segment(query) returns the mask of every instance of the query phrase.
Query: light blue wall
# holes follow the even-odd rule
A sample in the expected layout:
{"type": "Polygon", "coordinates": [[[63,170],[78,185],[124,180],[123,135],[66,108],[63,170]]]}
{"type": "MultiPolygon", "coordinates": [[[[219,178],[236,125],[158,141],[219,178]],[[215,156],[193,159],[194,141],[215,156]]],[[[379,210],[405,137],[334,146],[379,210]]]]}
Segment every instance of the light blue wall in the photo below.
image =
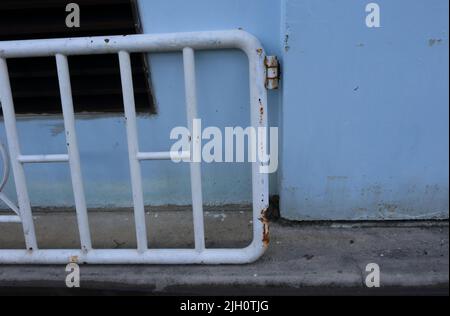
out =
{"type": "MultiPolygon", "coordinates": [[[[264,41],[268,52],[276,54],[280,25],[280,6],[276,1],[262,0],[240,1],[161,1],[152,0],[139,2],[142,25],[145,33],[205,30],[236,29],[240,27],[253,33],[264,41]]],[[[77,119],[77,128],[83,174],[88,205],[92,207],[132,206],[126,139],[124,121],[121,116],[80,115],[77,119]]],[[[199,98],[199,113],[204,126],[248,126],[250,121],[248,83],[248,63],[243,53],[236,51],[223,52],[201,52],[196,55],[199,98]]],[[[169,137],[171,129],[176,126],[186,126],[186,115],[184,96],[183,68],[181,54],[154,54],[149,57],[158,112],[156,116],[140,116],[139,121],[140,150],[145,151],[167,151],[174,142],[169,137]]],[[[142,169],[145,203],[149,205],[189,204],[191,200],[189,173],[188,165],[166,162],[143,162],[142,169]]],[[[206,204],[251,203],[251,181],[250,164],[223,164],[203,164],[203,196],[206,204]]],[[[36,206],[69,206],[73,204],[68,165],[40,164],[26,167],[27,178],[32,204],[36,206]]],[[[65,153],[62,119],[55,117],[27,118],[21,117],[18,125],[22,150],[25,154],[48,153],[65,153]]],[[[10,197],[15,197],[11,176],[6,192],[10,197]]],[[[271,94],[271,107],[277,109],[277,94],[271,94]]],[[[3,125],[0,125],[0,135],[2,142],[6,142],[3,125]]],[[[272,178],[272,192],[277,193],[275,174],[272,178]]],[[[272,122],[277,118],[272,115],[272,122]]]]}
{"type": "MultiPolygon", "coordinates": [[[[448,218],[449,131],[448,126],[448,0],[380,0],[382,28],[369,30],[365,24],[365,5],[371,1],[295,0],[140,0],[139,6],[144,33],[215,30],[242,28],[259,37],[268,54],[277,55],[282,62],[282,90],[269,92],[269,121],[272,126],[280,126],[280,172],[271,176],[271,194],[280,193],[282,216],[298,220],[323,219],[389,219],[448,218]]],[[[129,206],[131,202],[124,122],[121,117],[88,115],[78,118],[77,126],[88,204],[92,206],[129,206]]],[[[203,52],[196,55],[199,96],[199,112],[205,126],[247,126],[249,117],[247,61],[241,52],[203,52]]],[[[138,118],[141,150],[169,150],[169,131],[176,125],[186,125],[181,54],[156,54],[149,57],[158,112],[156,116],[138,118]]],[[[187,165],[166,162],[145,162],[143,166],[145,204],[188,204],[191,200],[187,165]]],[[[203,164],[204,197],[207,204],[250,203],[250,169],[246,164],[203,164]]],[[[74,205],[67,166],[39,165],[27,168],[32,204],[41,206],[74,205]]],[[[57,153],[65,151],[61,119],[44,117],[38,119],[22,118],[18,124],[24,153],[57,153]]],[[[5,142],[3,127],[0,123],[0,138],[5,142]]],[[[14,194],[11,183],[7,190],[10,195],[14,194]]]]}
{"type": "Polygon", "coordinates": [[[366,28],[364,7],[370,1],[288,0],[284,9],[283,32],[287,41],[284,53],[284,78],[282,124],[284,128],[283,147],[283,170],[281,180],[281,208],[284,216],[293,219],[411,219],[437,217],[448,217],[449,142],[448,45],[448,0],[376,0],[381,8],[381,29],[366,28]]]}

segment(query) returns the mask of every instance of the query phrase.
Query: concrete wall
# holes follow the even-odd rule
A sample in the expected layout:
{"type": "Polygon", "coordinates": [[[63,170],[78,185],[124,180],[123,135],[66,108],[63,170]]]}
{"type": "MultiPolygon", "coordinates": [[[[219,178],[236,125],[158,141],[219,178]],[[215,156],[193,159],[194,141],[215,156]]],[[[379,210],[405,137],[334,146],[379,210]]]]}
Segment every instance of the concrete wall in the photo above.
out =
{"type": "MultiPolygon", "coordinates": [[[[271,194],[280,194],[282,215],[291,219],[387,219],[448,218],[448,11],[448,0],[377,1],[381,7],[381,29],[368,29],[365,24],[365,5],[370,1],[294,0],[148,0],[138,1],[144,33],[232,29],[241,28],[254,34],[261,40],[268,54],[278,55],[282,63],[282,90],[269,92],[269,119],[271,126],[281,126],[279,173],[271,176],[271,194]]],[[[130,206],[131,200],[124,122],[121,116],[84,115],[77,120],[83,173],[89,206],[130,206]]],[[[204,126],[247,126],[249,121],[247,63],[242,53],[235,51],[222,52],[203,52],[196,55],[199,96],[199,110],[204,126]]],[[[154,54],[149,57],[158,112],[156,116],[138,118],[141,150],[168,150],[170,130],[176,125],[186,126],[181,54],[154,54]]],[[[187,165],[164,162],[144,162],[143,169],[145,203],[153,205],[190,203],[190,191],[187,165]]],[[[248,164],[203,164],[204,200],[207,204],[250,203],[250,170],[248,164]]],[[[68,167],[64,165],[39,165],[26,168],[33,205],[46,206],[73,205],[68,167]]],[[[61,119],[55,117],[21,118],[19,125],[23,153],[59,153],[65,151],[61,119]]],[[[7,191],[10,196],[14,195],[11,180],[7,191]]],[[[0,123],[0,138],[5,143],[3,127],[0,123]]]]}
{"type": "Polygon", "coordinates": [[[286,0],[284,9],[283,34],[285,38],[282,123],[284,130],[281,187],[281,206],[284,216],[294,219],[408,219],[448,217],[449,134],[448,51],[448,0],[442,0],[385,0],[375,1],[381,6],[381,28],[367,28],[365,24],[365,5],[370,1],[286,0]]]}

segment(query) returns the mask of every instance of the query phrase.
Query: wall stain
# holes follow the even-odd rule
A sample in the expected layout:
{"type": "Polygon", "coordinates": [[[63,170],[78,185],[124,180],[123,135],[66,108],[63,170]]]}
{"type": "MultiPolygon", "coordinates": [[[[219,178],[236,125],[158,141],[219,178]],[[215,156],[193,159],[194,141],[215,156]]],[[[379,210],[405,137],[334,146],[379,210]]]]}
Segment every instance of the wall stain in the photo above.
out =
{"type": "Polygon", "coordinates": [[[378,209],[379,213],[384,213],[386,210],[389,213],[395,213],[396,211],[399,207],[397,204],[387,203],[382,203],[378,204],[378,209]]]}
{"type": "Polygon", "coordinates": [[[433,47],[435,45],[441,44],[443,40],[442,39],[438,39],[432,38],[428,40],[428,43],[429,47],[433,47]]]}
{"type": "Polygon", "coordinates": [[[346,176],[327,176],[327,179],[330,180],[346,180],[349,178],[346,176]]]}
{"type": "Polygon", "coordinates": [[[286,52],[288,52],[290,48],[289,43],[289,34],[285,34],[284,43],[284,48],[286,52]]]}
{"type": "Polygon", "coordinates": [[[51,136],[55,137],[56,136],[63,133],[65,129],[64,124],[62,123],[57,123],[55,124],[49,124],[47,125],[51,127],[50,130],[51,136]]]}

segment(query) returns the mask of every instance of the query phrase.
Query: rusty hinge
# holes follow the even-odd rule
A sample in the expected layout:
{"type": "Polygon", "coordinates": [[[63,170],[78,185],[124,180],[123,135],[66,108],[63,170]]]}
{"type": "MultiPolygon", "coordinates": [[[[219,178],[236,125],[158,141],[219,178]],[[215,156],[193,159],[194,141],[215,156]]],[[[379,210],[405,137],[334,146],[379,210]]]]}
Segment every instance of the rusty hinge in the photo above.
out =
{"type": "Polygon", "coordinates": [[[265,58],[266,74],[266,80],[265,85],[268,90],[278,89],[279,85],[279,75],[280,73],[279,68],[280,68],[278,60],[276,56],[266,56],[265,58]]]}

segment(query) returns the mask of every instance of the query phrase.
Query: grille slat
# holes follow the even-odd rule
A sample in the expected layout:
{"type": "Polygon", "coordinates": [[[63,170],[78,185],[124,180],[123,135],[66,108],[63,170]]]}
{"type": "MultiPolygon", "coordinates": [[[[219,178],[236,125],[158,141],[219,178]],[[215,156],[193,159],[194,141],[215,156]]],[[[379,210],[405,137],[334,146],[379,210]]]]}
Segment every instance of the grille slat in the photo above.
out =
{"type": "MultiPolygon", "coordinates": [[[[139,23],[135,9],[135,3],[131,0],[81,0],[75,1],[80,7],[81,24],[80,28],[66,28],[65,19],[68,14],[65,10],[66,5],[73,1],[57,0],[35,0],[23,1],[1,0],[0,5],[0,40],[13,40],[91,36],[135,34],[139,32],[139,23]]],[[[98,112],[123,112],[123,106],[118,59],[117,55],[92,55],[88,56],[68,56],[71,75],[75,112],[85,111],[98,112]]],[[[16,113],[21,114],[61,113],[55,58],[8,59],[8,65],[16,113]]],[[[150,88],[147,63],[144,54],[132,54],[133,81],[135,90],[136,108],[138,112],[156,113],[150,88]]]]}

